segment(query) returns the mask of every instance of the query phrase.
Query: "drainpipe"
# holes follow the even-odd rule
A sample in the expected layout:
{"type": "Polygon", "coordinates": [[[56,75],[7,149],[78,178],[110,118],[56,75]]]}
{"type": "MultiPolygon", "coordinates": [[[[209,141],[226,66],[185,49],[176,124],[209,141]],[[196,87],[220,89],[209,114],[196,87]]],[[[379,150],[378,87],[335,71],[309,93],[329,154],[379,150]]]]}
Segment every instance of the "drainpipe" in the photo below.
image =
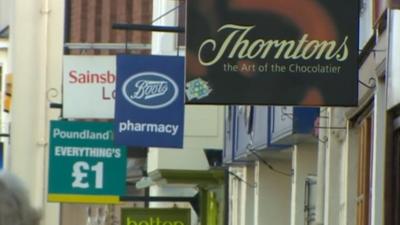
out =
{"type": "MultiPolygon", "coordinates": [[[[324,222],[324,216],[325,194],[324,196],[325,190],[325,169],[326,161],[327,141],[327,134],[325,129],[319,129],[319,133],[318,156],[317,180],[316,197],[317,197],[316,202],[316,216],[315,225],[322,225],[324,222]]],[[[328,127],[328,117],[327,108],[321,108],[319,124],[320,127],[328,127]]]]}
{"type": "Polygon", "coordinates": [[[43,184],[42,179],[42,171],[38,173],[41,162],[41,152],[37,145],[37,136],[38,132],[37,127],[39,121],[40,105],[38,101],[40,68],[40,53],[41,49],[39,46],[42,37],[41,32],[42,27],[40,22],[41,18],[39,13],[40,9],[39,5],[41,2],[37,0],[32,0],[26,2],[16,1],[12,1],[13,7],[11,23],[10,42],[10,49],[12,57],[12,65],[11,70],[14,74],[13,85],[13,103],[11,111],[11,133],[10,170],[22,179],[26,186],[29,184],[29,190],[31,199],[37,207],[41,207],[42,197],[42,193],[41,188],[43,184]]]}

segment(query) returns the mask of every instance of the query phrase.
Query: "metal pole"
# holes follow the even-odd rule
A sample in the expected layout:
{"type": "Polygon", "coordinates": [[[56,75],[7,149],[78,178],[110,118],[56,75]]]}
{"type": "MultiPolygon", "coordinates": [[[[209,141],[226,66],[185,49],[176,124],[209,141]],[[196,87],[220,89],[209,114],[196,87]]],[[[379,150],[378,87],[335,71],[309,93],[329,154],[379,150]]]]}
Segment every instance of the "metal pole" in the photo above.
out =
{"type": "Polygon", "coordinates": [[[185,28],[182,27],[168,26],[149,25],[143,24],[135,24],[119,23],[115,23],[112,25],[112,29],[126,30],[135,31],[141,31],[160,32],[164,32],[179,33],[183,33],[185,32],[185,28]]]}

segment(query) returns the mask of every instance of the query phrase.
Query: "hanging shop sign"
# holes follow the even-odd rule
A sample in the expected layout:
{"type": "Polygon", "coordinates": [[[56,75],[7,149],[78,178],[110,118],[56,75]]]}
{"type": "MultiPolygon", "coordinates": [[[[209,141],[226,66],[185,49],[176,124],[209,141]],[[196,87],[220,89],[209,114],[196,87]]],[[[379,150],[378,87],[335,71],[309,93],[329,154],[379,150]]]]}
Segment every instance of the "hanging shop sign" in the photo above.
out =
{"type": "Polygon", "coordinates": [[[184,75],[184,62],[183,57],[169,56],[143,56],[121,55],[117,57],[117,68],[118,76],[116,90],[115,117],[115,143],[131,146],[156,147],[166,147],[181,148],[183,144],[184,96],[183,98],[184,75]]]}
{"type": "Polygon", "coordinates": [[[49,159],[49,179],[48,200],[52,202],[104,203],[115,203],[119,202],[119,196],[125,194],[126,168],[127,164],[126,148],[113,145],[113,123],[85,122],[51,121],[49,159]]]}
{"type": "Polygon", "coordinates": [[[191,215],[190,209],[176,208],[121,208],[121,225],[181,225],[191,225],[191,215]]]}
{"type": "Polygon", "coordinates": [[[63,118],[94,118],[109,119],[114,117],[114,108],[116,73],[116,60],[115,56],[64,56],[63,79],[63,118]]]}
{"type": "Polygon", "coordinates": [[[400,9],[400,0],[389,0],[388,3],[389,8],[394,9],[400,9]]]}
{"type": "Polygon", "coordinates": [[[358,68],[357,64],[358,46],[358,1],[304,0],[277,1],[273,0],[213,0],[209,1],[193,0],[188,2],[187,11],[186,85],[186,99],[188,103],[207,104],[242,104],[351,106],[358,105],[358,68]]]}

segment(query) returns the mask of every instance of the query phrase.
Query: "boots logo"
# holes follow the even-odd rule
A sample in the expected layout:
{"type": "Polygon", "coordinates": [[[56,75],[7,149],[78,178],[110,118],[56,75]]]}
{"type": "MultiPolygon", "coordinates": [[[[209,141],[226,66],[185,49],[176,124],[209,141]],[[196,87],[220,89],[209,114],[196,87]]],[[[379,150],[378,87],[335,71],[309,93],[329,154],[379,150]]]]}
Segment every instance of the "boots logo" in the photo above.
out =
{"type": "Polygon", "coordinates": [[[141,72],[143,73],[134,74],[124,82],[122,88],[122,92],[126,100],[132,104],[140,108],[147,109],[158,109],[163,108],[168,106],[174,102],[178,96],[178,92],[179,90],[177,85],[172,79],[165,75],[160,73],[154,72],[141,72]]]}

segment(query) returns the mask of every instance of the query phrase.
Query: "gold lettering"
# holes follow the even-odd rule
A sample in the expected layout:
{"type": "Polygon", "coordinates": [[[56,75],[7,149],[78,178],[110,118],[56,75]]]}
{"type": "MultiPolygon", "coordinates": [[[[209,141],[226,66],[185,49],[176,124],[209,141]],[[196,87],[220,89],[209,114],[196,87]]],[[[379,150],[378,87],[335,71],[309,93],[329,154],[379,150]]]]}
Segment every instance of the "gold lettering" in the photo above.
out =
{"type": "Polygon", "coordinates": [[[336,60],[339,61],[343,61],[347,59],[348,55],[348,48],[346,44],[347,40],[348,40],[348,36],[346,36],[342,44],[341,45],[335,53],[334,55],[336,55],[336,60]],[[339,54],[339,52],[342,48],[343,49],[343,53],[341,54],[339,54]]]}
{"type": "Polygon", "coordinates": [[[334,50],[336,46],[336,41],[332,41],[326,42],[328,41],[321,41],[323,42],[319,43],[319,52],[318,52],[316,57],[314,58],[319,59],[320,59],[322,55],[326,52],[326,55],[330,55],[334,50]],[[324,50],[328,47],[329,45],[329,49],[328,50],[324,50]]]}
{"type": "Polygon", "coordinates": [[[278,44],[278,41],[277,40],[273,41],[274,40],[267,40],[269,41],[265,41],[262,47],[263,48],[264,48],[263,54],[261,56],[262,59],[265,59],[269,53],[273,45],[274,46],[278,44]]]}
{"type": "Polygon", "coordinates": [[[236,29],[243,30],[243,31],[239,38],[236,42],[232,50],[229,55],[229,58],[233,58],[236,53],[236,51],[240,48],[238,56],[239,59],[245,58],[247,56],[248,52],[246,52],[247,49],[250,41],[246,39],[245,38],[247,34],[250,30],[254,28],[254,26],[250,27],[231,26],[230,28],[236,29]]]}
{"type": "MultiPolygon", "coordinates": [[[[216,41],[212,39],[209,39],[202,43],[202,44],[199,49],[198,56],[199,61],[202,65],[207,66],[215,64],[223,55],[226,49],[231,41],[236,35],[240,30],[235,30],[237,31],[233,31],[224,41],[221,47],[218,51],[217,55],[212,60],[207,62],[203,60],[202,59],[201,54],[203,50],[203,49],[206,45],[211,44],[212,46],[212,51],[216,51],[216,41]]],[[[236,26],[234,25],[228,24],[223,26],[217,31],[219,32],[227,28],[232,28],[237,29],[235,28],[236,26]]]]}
{"type": "Polygon", "coordinates": [[[277,53],[276,53],[274,58],[277,59],[279,59],[280,58],[282,53],[285,49],[286,48],[286,52],[284,53],[285,57],[288,53],[289,52],[291,52],[295,45],[295,41],[291,40],[290,41],[284,40],[281,41],[276,43],[275,45],[276,47],[280,46],[277,53]],[[288,48],[285,47],[289,46],[288,48]]]}
{"type": "Polygon", "coordinates": [[[318,50],[319,41],[315,40],[313,40],[308,43],[307,43],[302,52],[302,58],[305,59],[309,59],[313,57],[318,50]]]}
{"type": "Polygon", "coordinates": [[[225,30],[229,32],[225,38],[220,43],[216,40],[211,38],[204,41],[201,45],[198,52],[198,59],[201,64],[205,66],[210,66],[221,60],[224,55],[230,59],[253,59],[257,58],[262,59],[266,59],[269,55],[275,59],[302,59],[306,60],[311,59],[320,59],[342,61],[346,60],[349,54],[349,50],[347,44],[348,36],[346,36],[340,45],[334,40],[322,40],[308,40],[308,34],[304,34],[300,40],[272,40],[258,39],[253,41],[248,39],[248,35],[256,26],[243,26],[232,24],[226,24],[218,29],[218,33],[225,30]],[[209,56],[211,52],[215,54],[210,58],[205,58],[205,56],[209,56]]]}
{"type": "Polygon", "coordinates": [[[300,40],[296,48],[292,54],[289,54],[289,52],[286,52],[285,55],[285,59],[297,59],[301,58],[301,50],[303,49],[303,45],[307,42],[308,42],[307,37],[308,39],[308,34],[304,34],[300,40]]]}
{"type": "Polygon", "coordinates": [[[264,41],[265,40],[260,39],[256,40],[256,41],[252,43],[247,52],[247,56],[249,59],[253,59],[257,57],[263,49],[263,45],[264,41]],[[257,48],[258,48],[255,52],[253,51],[257,48]]]}

